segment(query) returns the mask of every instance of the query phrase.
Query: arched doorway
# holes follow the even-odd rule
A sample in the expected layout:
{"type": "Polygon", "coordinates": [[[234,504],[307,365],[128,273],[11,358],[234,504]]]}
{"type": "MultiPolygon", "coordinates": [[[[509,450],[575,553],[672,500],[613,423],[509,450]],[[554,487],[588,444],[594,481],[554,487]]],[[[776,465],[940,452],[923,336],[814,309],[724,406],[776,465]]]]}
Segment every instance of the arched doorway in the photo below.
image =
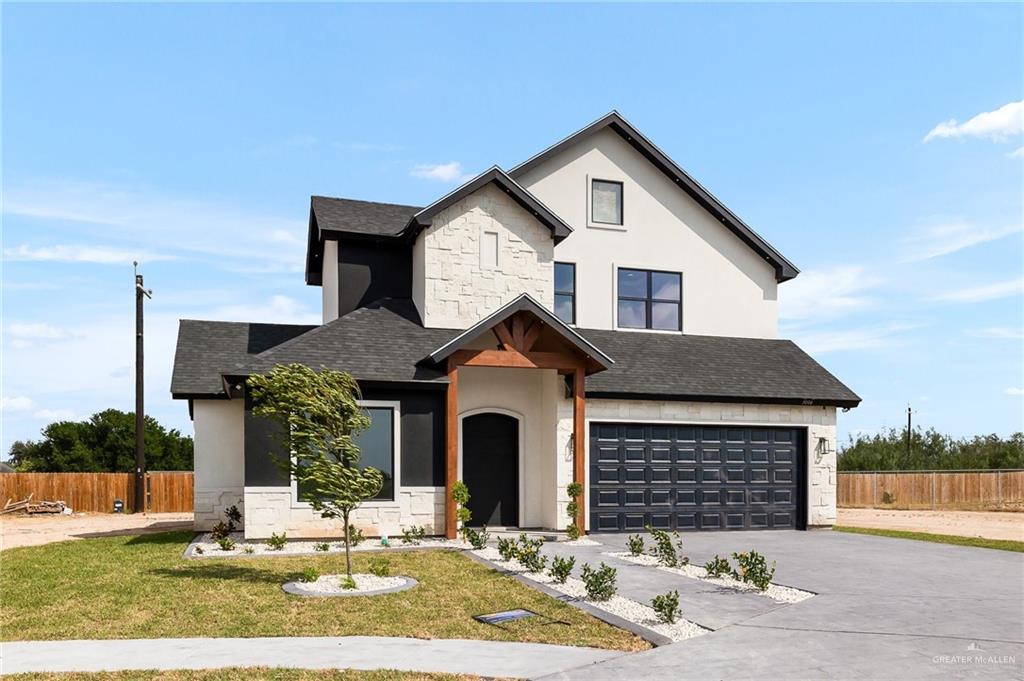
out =
{"type": "Polygon", "coordinates": [[[519,453],[520,445],[519,420],[511,415],[495,412],[484,412],[466,416],[462,420],[462,478],[470,491],[470,499],[468,507],[472,514],[471,525],[476,526],[486,525],[493,526],[513,527],[519,525],[519,453]]]}

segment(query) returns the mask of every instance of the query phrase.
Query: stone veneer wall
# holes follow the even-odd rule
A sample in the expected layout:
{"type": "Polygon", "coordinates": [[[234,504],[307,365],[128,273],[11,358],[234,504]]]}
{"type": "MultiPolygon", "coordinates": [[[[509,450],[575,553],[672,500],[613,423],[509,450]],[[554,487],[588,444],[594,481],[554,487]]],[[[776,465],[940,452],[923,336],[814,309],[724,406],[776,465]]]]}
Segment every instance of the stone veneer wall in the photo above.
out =
{"type": "Polygon", "coordinates": [[[467,328],[498,308],[523,293],[528,293],[549,308],[553,306],[553,270],[554,244],[551,231],[492,183],[440,212],[416,241],[413,258],[413,296],[426,328],[467,328]],[[484,268],[481,263],[481,236],[484,231],[496,232],[498,236],[498,264],[496,269],[484,268]]]}
{"type": "MultiPolygon", "coordinates": [[[[291,488],[249,487],[244,491],[245,503],[244,527],[246,538],[263,539],[274,533],[286,533],[289,538],[316,538],[339,537],[343,534],[340,520],[323,518],[307,505],[293,502],[291,488]]],[[[444,534],[444,487],[412,487],[398,489],[396,502],[368,502],[353,512],[352,523],[369,536],[400,536],[402,529],[415,525],[424,527],[428,535],[444,534]]]]}
{"type": "MultiPolygon", "coordinates": [[[[648,422],[667,421],[700,424],[726,423],[807,427],[808,431],[807,451],[807,522],[809,527],[825,527],[835,525],[836,518],[836,407],[713,403],[612,400],[604,399],[587,399],[586,404],[586,417],[588,421],[644,420],[648,422]],[[830,454],[820,454],[817,450],[818,438],[826,438],[830,454]]],[[[566,448],[572,429],[571,401],[559,401],[558,428],[559,449],[566,448]]],[[[566,467],[559,465],[558,500],[560,516],[564,516],[564,507],[568,500],[564,489],[572,479],[571,452],[566,467]]],[[[589,431],[586,443],[589,451],[589,431]]],[[[589,518],[589,499],[587,510],[589,518]]]]}

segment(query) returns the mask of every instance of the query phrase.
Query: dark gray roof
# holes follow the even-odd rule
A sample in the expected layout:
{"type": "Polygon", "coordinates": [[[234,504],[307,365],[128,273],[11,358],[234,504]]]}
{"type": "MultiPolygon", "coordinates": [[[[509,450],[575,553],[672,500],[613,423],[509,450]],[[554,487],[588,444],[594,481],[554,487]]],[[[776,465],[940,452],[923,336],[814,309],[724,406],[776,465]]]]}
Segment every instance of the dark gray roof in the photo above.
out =
{"type": "Polygon", "coordinates": [[[422,208],[414,206],[325,197],[321,196],[311,196],[311,210],[316,219],[316,224],[321,232],[336,232],[377,236],[396,236],[407,226],[412,218],[422,208]]]}
{"type": "Polygon", "coordinates": [[[245,364],[255,355],[317,327],[307,325],[274,324],[193,320],[185,319],[180,321],[171,385],[172,395],[176,397],[223,395],[223,385],[221,374],[245,364]]]}
{"type": "Polygon", "coordinates": [[[616,111],[613,111],[513,168],[509,173],[513,178],[518,179],[525,173],[584,138],[608,127],[618,134],[664,174],[684,190],[700,205],[775,268],[777,281],[781,282],[794,278],[799,274],[799,269],[745,223],[705,188],[701,185],[616,111]]]}
{"type": "Polygon", "coordinates": [[[806,402],[853,408],[860,402],[860,398],[790,340],[759,339],[579,329],[582,335],[615,359],[615,364],[607,370],[588,377],[585,384],[588,395],[632,397],[671,398],[682,400],[783,403],[799,404],[806,402]]]}

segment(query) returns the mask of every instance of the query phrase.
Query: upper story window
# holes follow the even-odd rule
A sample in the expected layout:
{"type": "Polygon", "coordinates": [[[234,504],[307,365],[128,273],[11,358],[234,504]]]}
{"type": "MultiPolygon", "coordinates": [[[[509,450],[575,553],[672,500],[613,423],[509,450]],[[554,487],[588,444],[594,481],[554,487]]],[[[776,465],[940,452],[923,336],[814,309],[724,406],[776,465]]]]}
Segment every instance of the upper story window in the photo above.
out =
{"type": "Polygon", "coordinates": [[[574,324],[576,303],[575,298],[575,264],[555,262],[554,267],[554,311],[557,317],[568,324],[574,324]]]}
{"type": "Polygon", "coordinates": [[[618,327],[623,328],[681,331],[681,273],[620,268],[618,271],[617,294],[618,327]]]}
{"type": "Polygon", "coordinates": [[[623,182],[593,179],[591,189],[591,221],[595,223],[617,225],[623,225],[623,182]]]}

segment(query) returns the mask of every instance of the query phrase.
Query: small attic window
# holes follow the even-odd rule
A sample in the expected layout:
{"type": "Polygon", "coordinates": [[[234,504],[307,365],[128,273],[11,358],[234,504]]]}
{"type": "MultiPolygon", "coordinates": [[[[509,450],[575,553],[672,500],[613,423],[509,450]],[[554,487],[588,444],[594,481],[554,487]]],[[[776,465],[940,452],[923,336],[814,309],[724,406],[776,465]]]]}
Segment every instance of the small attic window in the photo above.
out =
{"type": "Polygon", "coordinates": [[[480,241],[480,264],[483,269],[498,269],[498,233],[491,231],[482,231],[480,241]]]}
{"type": "Polygon", "coordinates": [[[592,183],[591,194],[591,220],[596,223],[615,225],[623,225],[623,182],[594,179],[592,183]]]}

